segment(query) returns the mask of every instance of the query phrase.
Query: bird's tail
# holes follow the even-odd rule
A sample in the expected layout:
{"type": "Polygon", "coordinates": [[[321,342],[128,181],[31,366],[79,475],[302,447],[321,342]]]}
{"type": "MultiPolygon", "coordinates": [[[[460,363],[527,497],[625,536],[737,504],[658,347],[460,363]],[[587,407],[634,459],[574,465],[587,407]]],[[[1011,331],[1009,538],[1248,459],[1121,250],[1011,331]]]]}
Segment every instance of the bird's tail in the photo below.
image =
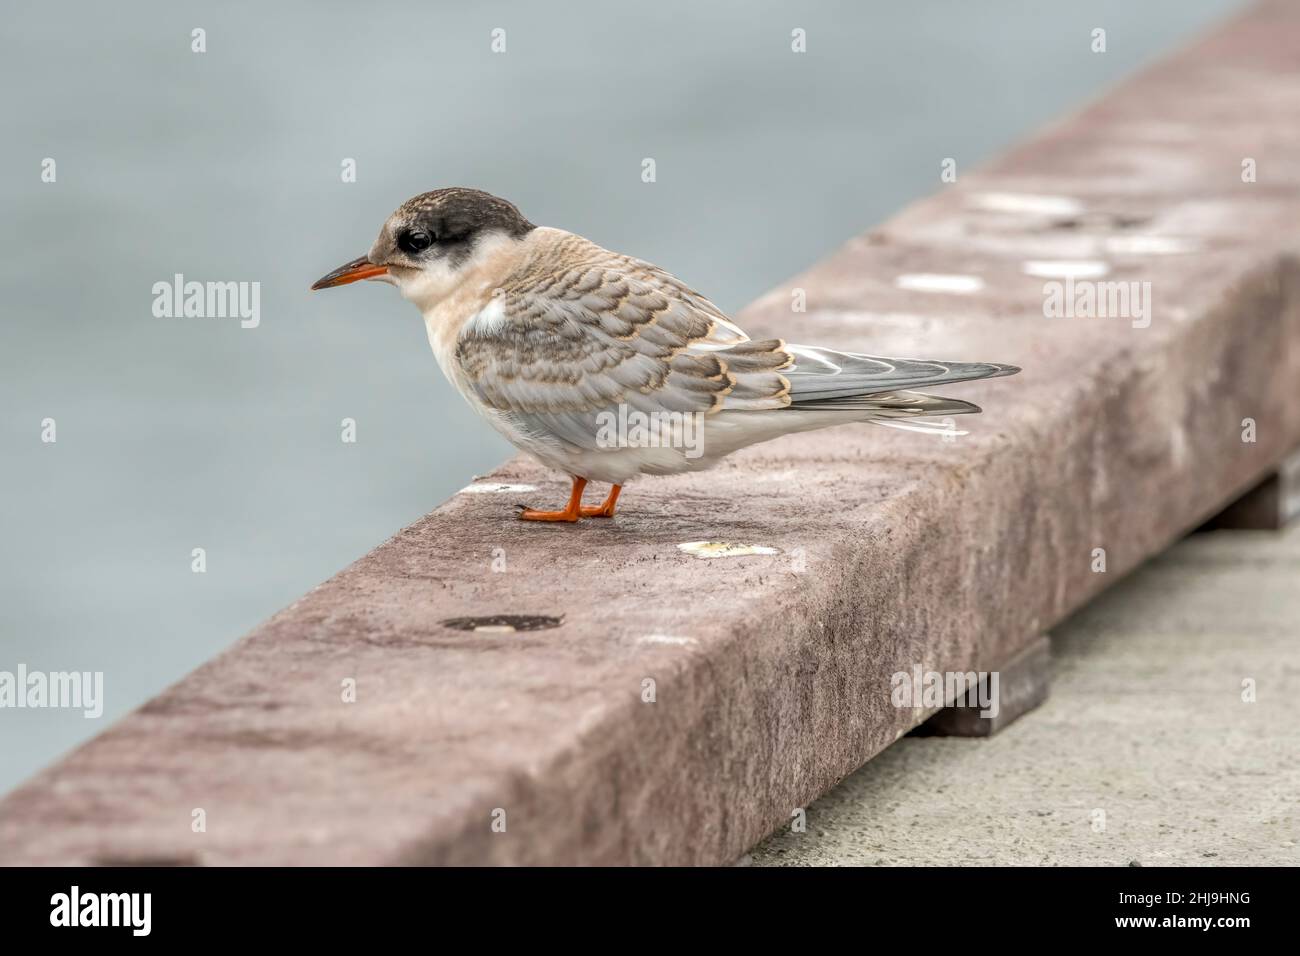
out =
{"type": "Polygon", "coordinates": [[[952,422],[942,420],[949,416],[981,412],[979,406],[966,401],[914,391],[918,388],[1009,375],[1020,371],[1014,366],[992,363],[966,363],[902,359],[843,352],[824,348],[792,345],[786,348],[795,358],[794,365],[783,372],[790,384],[791,409],[854,413],[853,418],[906,430],[934,434],[955,434],[952,422]]]}
{"type": "Polygon", "coordinates": [[[796,362],[782,372],[789,382],[790,408],[834,412],[856,412],[859,419],[911,430],[951,432],[951,425],[943,422],[911,420],[981,412],[980,408],[970,402],[919,392],[916,388],[1011,375],[1020,370],[1014,366],[992,363],[966,363],[888,358],[807,346],[789,345],[787,349],[796,362]]]}

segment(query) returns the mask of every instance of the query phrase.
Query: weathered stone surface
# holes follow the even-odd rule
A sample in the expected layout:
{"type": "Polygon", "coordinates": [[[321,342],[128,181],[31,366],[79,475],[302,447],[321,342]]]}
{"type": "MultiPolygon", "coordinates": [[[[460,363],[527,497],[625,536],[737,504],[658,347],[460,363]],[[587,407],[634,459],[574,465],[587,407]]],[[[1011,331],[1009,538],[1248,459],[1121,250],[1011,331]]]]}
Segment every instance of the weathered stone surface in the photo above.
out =
{"type": "MultiPolygon", "coordinates": [[[[890,675],[903,670],[989,670],[1258,480],[1300,442],[1300,261],[1292,254],[1300,225],[1300,7],[1270,3],[876,230],[757,302],[739,317],[753,332],[876,352],[1017,362],[1023,375],[948,390],[986,406],[967,437],[949,442],[864,426],[792,437],[739,454],[713,473],[634,484],[614,521],[550,527],[514,520],[515,494],[459,494],[0,803],[0,860],[17,863],[153,860],[210,863],[713,863],[732,859],[924,716],[890,703],[890,675]],[[1147,329],[1121,319],[1044,319],[1044,282],[1030,260],[1105,260],[1112,280],[1150,281],[1155,311],[1147,329]],[[513,633],[452,630],[439,621],[504,614],[564,617],[560,627],[513,633]],[[699,560],[676,546],[701,539],[768,545],[778,554],[699,560]],[[905,273],[978,276],[983,288],[967,294],[915,291],[905,273]],[[793,287],[807,290],[809,312],[790,314],[793,287]],[[1241,442],[1242,418],[1258,422],[1258,441],[1241,442]],[[1241,181],[1245,157],[1257,161],[1258,183],[1241,181]],[[206,833],[191,832],[192,809],[206,810],[206,833]],[[356,703],[341,702],[343,680],[356,680],[356,703]],[[995,194],[1063,197],[1035,205],[995,194]],[[506,832],[492,831],[494,809],[506,811],[506,832]],[[655,702],[643,702],[645,680],[655,680],[655,702]]],[[[567,482],[516,459],[490,479],[541,485],[532,502],[560,501],[567,482]]]]}

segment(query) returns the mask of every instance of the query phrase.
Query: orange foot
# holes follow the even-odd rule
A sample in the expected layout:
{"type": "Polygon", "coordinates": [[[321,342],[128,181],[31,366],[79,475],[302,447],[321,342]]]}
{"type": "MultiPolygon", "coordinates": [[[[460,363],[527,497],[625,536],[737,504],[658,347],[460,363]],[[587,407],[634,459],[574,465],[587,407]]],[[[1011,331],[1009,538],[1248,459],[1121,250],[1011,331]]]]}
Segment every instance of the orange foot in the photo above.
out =
{"type": "Polygon", "coordinates": [[[581,507],[580,512],[583,517],[593,517],[612,518],[615,514],[616,503],[621,490],[621,485],[614,484],[611,488],[608,496],[602,505],[594,507],[581,507]]]}
{"type": "Polygon", "coordinates": [[[574,477],[570,498],[568,503],[564,509],[559,511],[545,511],[524,507],[520,514],[520,519],[531,521],[566,522],[577,522],[584,512],[581,506],[582,493],[588,481],[584,478],[574,477]]]}

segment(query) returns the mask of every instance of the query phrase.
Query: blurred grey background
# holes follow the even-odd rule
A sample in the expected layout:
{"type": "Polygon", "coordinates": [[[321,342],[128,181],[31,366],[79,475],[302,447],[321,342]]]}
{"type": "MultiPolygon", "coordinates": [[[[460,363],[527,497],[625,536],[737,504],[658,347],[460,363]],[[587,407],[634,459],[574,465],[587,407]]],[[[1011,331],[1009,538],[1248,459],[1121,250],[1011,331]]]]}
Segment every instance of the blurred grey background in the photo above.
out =
{"type": "Polygon", "coordinates": [[[58,3],[11,5],[1,23],[0,188],[6,239],[0,262],[0,669],[104,671],[105,715],[88,721],[77,711],[0,709],[0,793],[90,736],[511,453],[446,385],[431,356],[418,312],[388,287],[369,284],[312,296],[310,282],[366,250],[386,215],[407,196],[442,185],[474,185],[513,199],[534,222],[566,228],[666,267],[733,310],[938,185],[942,157],[967,169],[1241,6],[1238,0],[841,2],[407,3],[58,3]],[[152,285],[180,272],[188,279],[261,282],[261,326],[242,330],[237,319],[154,318],[152,285]],[[1090,51],[1092,28],[1107,29],[1107,53],[1090,51]],[[340,442],[342,418],[357,420],[357,443],[340,442]],[[207,573],[191,573],[193,548],[207,549],[207,573]],[[790,52],[793,28],[807,30],[807,53],[790,52]],[[657,160],[657,183],[641,182],[642,158],[657,160]],[[41,421],[57,420],[57,443],[41,443],[41,421]],[[40,181],[43,158],[56,159],[57,183],[40,181]],[[206,29],[207,52],[190,52],[193,28],[206,29]],[[356,159],[357,182],[341,182],[342,159],[356,159]],[[491,52],[490,32],[506,30],[506,53],[491,52]]]}

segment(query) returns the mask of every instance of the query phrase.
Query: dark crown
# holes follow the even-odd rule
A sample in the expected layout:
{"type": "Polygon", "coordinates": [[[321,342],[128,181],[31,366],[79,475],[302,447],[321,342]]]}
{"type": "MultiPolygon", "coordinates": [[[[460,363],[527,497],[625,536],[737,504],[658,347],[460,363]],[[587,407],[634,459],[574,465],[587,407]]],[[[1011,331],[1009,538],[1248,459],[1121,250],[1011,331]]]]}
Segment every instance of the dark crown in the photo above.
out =
{"type": "Polygon", "coordinates": [[[406,221],[427,227],[431,233],[440,236],[458,237],[475,234],[487,230],[500,230],[514,237],[520,237],[535,228],[512,203],[483,191],[469,188],[453,187],[423,193],[403,203],[398,211],[406,221]]]}

